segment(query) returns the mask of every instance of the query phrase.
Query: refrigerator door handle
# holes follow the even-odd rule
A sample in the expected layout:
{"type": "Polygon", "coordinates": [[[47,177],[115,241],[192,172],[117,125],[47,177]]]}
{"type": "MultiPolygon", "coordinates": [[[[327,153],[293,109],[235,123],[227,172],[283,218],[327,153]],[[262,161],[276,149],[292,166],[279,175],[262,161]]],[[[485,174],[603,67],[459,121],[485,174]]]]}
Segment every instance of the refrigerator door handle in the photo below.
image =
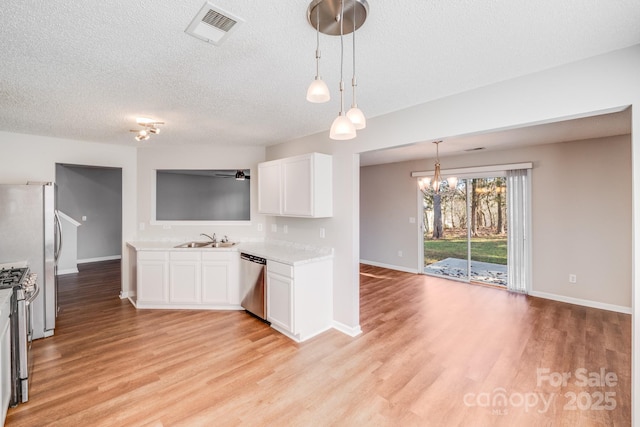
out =
{"type": "Polygon", "coordinates": [[[58,212],[56,209],[54,216],[54,218],[55,226],[57,230],[57,235],[56,233],[57,239],[56,246],[54,256],[54,257],[56,264],[59,258],[62,247],[62,230],[61,223],[59,217],[58,212]]]}

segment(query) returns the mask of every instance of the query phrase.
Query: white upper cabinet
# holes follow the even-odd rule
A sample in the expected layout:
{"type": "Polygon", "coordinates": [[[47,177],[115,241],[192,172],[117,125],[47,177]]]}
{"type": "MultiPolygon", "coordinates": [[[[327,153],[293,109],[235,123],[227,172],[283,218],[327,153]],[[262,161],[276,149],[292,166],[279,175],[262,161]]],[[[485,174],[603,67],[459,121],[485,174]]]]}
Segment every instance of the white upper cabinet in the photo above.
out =
{"type": "Polygon", "coordinates": [[[261,163],[258,166],[259,210],[261,214],[297,217],[329,217],[333,216],[332,195],[332,156],[319,153],[310,153],[303,155],[261,163]]]}
{"type": "Polygon", "coordinates": [[[258,164],[258,208],[260,213],[266,214],[277,215],[281,213],[282,208],[281,175],[281,166],[279,161],[271,161],[258,164]]]}

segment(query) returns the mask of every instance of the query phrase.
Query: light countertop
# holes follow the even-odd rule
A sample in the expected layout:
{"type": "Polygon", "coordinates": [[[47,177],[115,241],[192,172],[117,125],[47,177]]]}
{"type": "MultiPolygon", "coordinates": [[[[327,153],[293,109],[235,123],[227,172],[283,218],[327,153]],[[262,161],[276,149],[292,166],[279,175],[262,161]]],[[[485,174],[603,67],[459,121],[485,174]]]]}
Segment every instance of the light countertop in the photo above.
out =
{"type": "Polygon", "coordinates": [[[320,248],[283,241],[268,240],[259,242],[241,242],[229,248],[176,248],[181,242],[157,241],[143,241],[127,242],[127,245],[137,251],[208,251],[229,251],[240,252],[262,257],[270,260],[280,262],[291,265],[295,265],[320,261],[333,258],[333,248],[320,248]]]}

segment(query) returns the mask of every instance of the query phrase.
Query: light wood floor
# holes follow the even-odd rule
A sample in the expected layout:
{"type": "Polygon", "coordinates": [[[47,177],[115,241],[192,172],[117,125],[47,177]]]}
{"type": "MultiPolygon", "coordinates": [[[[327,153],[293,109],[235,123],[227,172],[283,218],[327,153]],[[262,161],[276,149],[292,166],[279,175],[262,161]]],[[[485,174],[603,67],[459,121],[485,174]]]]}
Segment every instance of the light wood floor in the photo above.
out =
{"type": "Polygon", "coordinates": [[[9,410],[7,426],[215,426],[238,425],[265,426],[545,426],[630,425],[630,316],[512,294],[501,290],[365,266],[361,270],[361,325],[364,333],[354,339],[333,330],[299,345],[242,312],[134,310],[130,303],[119,299],[119,262],[82,264],[80,274],[63,276],[60,285],[60,314],[55,336],[34,342],[30,402],[9,410]],[[603,368],[618,375],[615,387],[578,386],[574,373],[581,367],[592,373],[603,368]],[[550,373],[573,372],[566,386],[554,386],[537,378],[537,368],[547,368],[550,373]],[[583,409],[599,400],[598,392],[614,393],[615,410],[583,409]],[[576,409],[567,408],[571,394],[576,392],[576,409]],[[546,410],[540,396],[552,401],[546,410]],[[522,407],[525,399],[531,407],[522,407]]]}

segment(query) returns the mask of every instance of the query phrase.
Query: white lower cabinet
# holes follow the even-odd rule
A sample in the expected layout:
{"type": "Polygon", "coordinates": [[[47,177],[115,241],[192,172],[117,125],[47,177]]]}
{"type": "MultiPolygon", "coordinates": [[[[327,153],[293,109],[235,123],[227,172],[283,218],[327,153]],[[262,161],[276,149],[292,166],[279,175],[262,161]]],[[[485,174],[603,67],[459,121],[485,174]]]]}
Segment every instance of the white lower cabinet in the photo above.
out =
{"type": "Polygon", "coordinates": [[[4,425],[8,409],[11,399],[11,377],[12,373],[11,366],[11,343],[10,320],[9,316],[10,308],[10,298],[0,309],[0,394],[1,416],[0,425],[4,425]]]}
{"type": "Polygon", "coordinates": [[[211,309],[239,309],[239,282],[238,278],[239,254],[234,251],[211,252],[192,250],[167,251],[137,251],[137,296],[136,307],[141,308],[188,308],[211,309]]]}
{"type": "Polygon", "coordinates": [[[332,260],[324,260],[294,266],[273,261],[267,261],[267,320],[271,323],[273,328],[299,342],[304,341],[331,328],[333,315],[332,310],[332,291],[333,265],[332,260]]]}
{"type": "Polygon", "coordinates": [[[141,251],[137,253],[137,298],[138,302],[151,303],[167,303],[169,298],[169,289],[168,256],[168,252],[146,251],[141,251]]]}
{"type": "Polygon", "coordinates": [[[224,253],[203,253],[201,266],[202,288],[202,302],[206,304],[223,304],[240,305],[239,278],[239,260],[238,253],[226,252],[224,253]]]}

